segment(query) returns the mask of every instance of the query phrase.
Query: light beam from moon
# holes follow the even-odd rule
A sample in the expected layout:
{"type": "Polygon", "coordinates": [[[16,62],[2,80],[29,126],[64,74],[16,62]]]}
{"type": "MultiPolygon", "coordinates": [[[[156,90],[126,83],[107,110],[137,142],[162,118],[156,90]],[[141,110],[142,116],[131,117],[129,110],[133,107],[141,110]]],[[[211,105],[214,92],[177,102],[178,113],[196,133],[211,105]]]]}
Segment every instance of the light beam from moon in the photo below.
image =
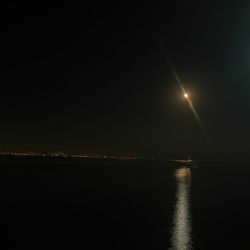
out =
{"type": "MultiPolygon", "coordinates": [[[[208,139],[208,134],[207,130],[204,125],[193,103],[186,91],[182,83],[180,78],[177,73],[173,64],[167,52],[165,47],[164,47],[158,34],[156,33],[155,33],[160,46],[163,53],[167,62],[169,63],[170,67],[176,81],[180,88],[183,95],[187,100],[187,102],[194,116],[202,131],[202,132],[207,138],[208,139]]],[[[208,140],[209,142],[210,145],[210,141],[208,140]]]]}
{"type": "Polygon", "coordinates": [[[197,121],[202,131],[205,135],[207,138],[208,136],[208,134],[206,129],[197,111],[194,106],[192,101],[188,96],[187,94],[187,97],[185,97],[187,100],[187,102],[189,106],[197,121]]]}

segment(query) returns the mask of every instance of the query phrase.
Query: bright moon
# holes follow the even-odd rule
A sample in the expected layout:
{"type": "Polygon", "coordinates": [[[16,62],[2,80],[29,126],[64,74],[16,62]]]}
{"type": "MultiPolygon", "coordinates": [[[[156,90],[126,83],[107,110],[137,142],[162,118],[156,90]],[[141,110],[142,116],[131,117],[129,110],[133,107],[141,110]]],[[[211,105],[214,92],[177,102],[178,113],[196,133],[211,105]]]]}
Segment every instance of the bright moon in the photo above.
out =
{"type": "Polygon", "coordinates": [[[188,94],[186,93],[184,93],[184,97],[187,98],[188,98],[188,94]]]}

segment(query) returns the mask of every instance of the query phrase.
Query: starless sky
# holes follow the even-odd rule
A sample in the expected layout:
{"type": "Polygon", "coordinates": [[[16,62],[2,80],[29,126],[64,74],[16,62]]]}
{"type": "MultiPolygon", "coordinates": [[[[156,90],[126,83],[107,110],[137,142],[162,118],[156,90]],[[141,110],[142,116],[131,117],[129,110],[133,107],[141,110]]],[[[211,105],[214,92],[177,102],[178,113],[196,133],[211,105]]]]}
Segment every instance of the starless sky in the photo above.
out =
{"type": "Polygon", "coordinates": [[[21,2],[1,7],[1,65],[0,79],[1,83],[0,100],[1,107],[0,146],[4,149],[17,148],[25,150],[44,151],[60,151],[76,153],[86,152],[131,155],[177,157],[192,155],[199,158],[247,159],[250,146],[250,101],[249,97],[250,63],[250,4],[238,1],[223,1],[197,2],[187,1],[171,3],[163,1],[153,5],[120,4],[84,5],[67,4],[51,5],[41,4],[25,5],[21,2]],[[207,141],[181,93],[162,51],[156,33],[168,52],[183,83],[194,103],[207,130],[212,147],[207,141]]]}

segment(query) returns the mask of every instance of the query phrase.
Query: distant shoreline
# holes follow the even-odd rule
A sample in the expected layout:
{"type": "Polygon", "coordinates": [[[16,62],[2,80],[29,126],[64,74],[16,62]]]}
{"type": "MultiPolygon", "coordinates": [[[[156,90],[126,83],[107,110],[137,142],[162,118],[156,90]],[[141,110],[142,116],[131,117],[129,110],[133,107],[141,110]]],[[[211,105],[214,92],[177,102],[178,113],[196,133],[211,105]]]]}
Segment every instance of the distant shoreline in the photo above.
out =
{"type": "MultiPolygon", "coordinates": [[[[122,165],[144,165],[161,166],[176,167],[180,167],[184,166],[184,164],[172,162],[171,160],[160,158],[154,158],[126,157],[108,156],[104,157],[100,156],[72,156],[70,155],[65,157],[60,155],[56,156],[46,155],[22,155],[4,154],[0,154],[0,161],[6,162],[25,162],[27,163],[36,161],[37,162],[52,162],[50,163],[56,162],[61,163],[65,162],[66,163],[70,162],[77,163],[93,163],[99,165],[113,164],[122,165]]],[[[240,167],[250,167],[250,162],[246,161],[234,161],[212,160],[200,160],[199,163],[199,167],[208,169],[211,168],[211,169],[215,168],[219,169],[227,167],[235,166],[236,165],[240,167]]]]}

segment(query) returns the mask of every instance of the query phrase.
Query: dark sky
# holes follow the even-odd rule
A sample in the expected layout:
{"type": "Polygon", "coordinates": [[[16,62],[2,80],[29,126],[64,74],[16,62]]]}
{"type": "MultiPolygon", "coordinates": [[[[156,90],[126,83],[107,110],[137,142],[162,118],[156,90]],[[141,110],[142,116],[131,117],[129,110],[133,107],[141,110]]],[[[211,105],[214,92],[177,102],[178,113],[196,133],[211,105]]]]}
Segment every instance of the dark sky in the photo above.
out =
{"type": "Polygon", "coordinates": [[[1,66],[0,79],[1,83],[0,102],[1,106],[0,145],[3,149],[17,148],[21,150],[106,153],[122,155],[160,156],[169,157],[185,157],[190,154],[197,158],[234,159],[249,160],[248,151],[250,147],[250,101],[249,97],[250,67],[250,4],[238,1],[231,4],[227,1],[205,3],[188,1],[169,3],[163,0],[162,3],[151,5],[121,4],[113,5],[109,4],[77,5],[73,4],[47,5],[24,5],[20,3],[1,6],[1,66]],[[207,141],[189,108],[183,98],[157,40],[157,33],[169,54],[207,129],[211,146],[207,141]]]}

